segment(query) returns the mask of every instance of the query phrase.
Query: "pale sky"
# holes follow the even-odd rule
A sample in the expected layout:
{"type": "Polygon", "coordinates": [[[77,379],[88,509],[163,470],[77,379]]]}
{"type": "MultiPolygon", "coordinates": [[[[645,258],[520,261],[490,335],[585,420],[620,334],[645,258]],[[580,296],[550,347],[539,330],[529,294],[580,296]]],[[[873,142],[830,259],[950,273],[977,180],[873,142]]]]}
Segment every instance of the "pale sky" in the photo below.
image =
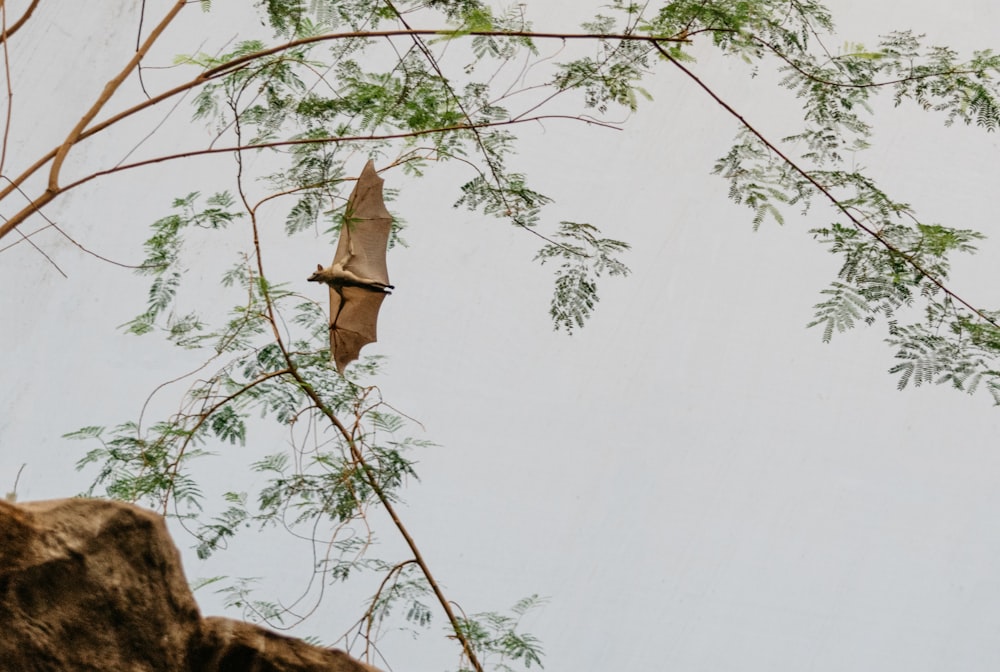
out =
{"type": "MultiPolygon", "coordinates": [[[[543,213],[548,221],[587,221],[632,244],[630,278],[605,280],[596,317],[573,337],[552,331],[547,314],[551,273],[531,262],[539,240],[498,222],[453,207],[458,184],[448,167],[417,183],[387,172],[386,186],[402,190],[392,208],[406,218],[408,247],[389,252],[390,277],[398,289],[382,308],[378,341],[364,352],[387,357],[377,383],[388,403],[421,423],[411,433],[438,445],[414,454],[421,479],[407,487],[402,513],[446,592],[467,611],[500,610],[535,592],[550,600],[524,623],[544,643],[546,670],[661,669],[696,672],[993,670],[1000,655],[1000,526],[1000,453],[995,442],[1000,417],[985,394],[971,397],[943,388],[896,390],[881,326],[842,335],[826,346],[806,324],[838,264],[805,231],[830,221],[825,209],[751,232],[751,213],[726,200],[727,184],[709,172],[737,130],[731,118],[678,73],[663,68],[646,85],[654,96],[620,132],[568,123],[526,128],[517,163],[555,203],[543,213]]],[[[196,359],[152,337],[135,338],[115,328],[141,311],[147,285],[127,270],[103,263],[48,231],[36,240],[70,277],[65,279],[24,243],[0,255],[0,345],[6,382],[0,396],[0,490],[9,490],[21,465],[20,500],[72,496],[90,482],[73,468],[88,446],[59,437],[86,424],[112,425],[135,418],[152,387],[191,368],[196,359]]],[[[131,2],[117,0],[94,7],[42,4],[34,21],[11,41],[15,110],[9,160],[16,173],[61,138],[134,42],[131,2]]],[[[996,136],[975,128],[943,128],[942,117],[880,105],[874,148],[859,158],[891,192],[931,220],[993,233],[1000,153],[996,136]]],[[[224,157],[125,173],[92,183],[56,201],[46,213],[100,255],[135,263],[149,222],[168,213],[171,199],[199,188],[210,192],[232,164],[224,157]]],[[[879,32],[911,28],[962,52],[995,45],[1000,9],[989,1],[854,3],[828,2],[842,32],[828,44],[872,43],[879,32]]],[[[199,562],[178,535],[191,579],[224,573],[258,577],[288,602],[301,591],[311,559],[281,537],[249,534],[210,562],[199,562]]],[[[741,65],[706,56],[698,72],[751,122],[778,139],[800,107],[766,75],[750,81],[741,65]]],[[[415,641],[404,633],[388,633],[381,646],[398,671],[452,667],[458,649],[438,635],[445,618],[436,612],[435,626],[415,641]]],[[[333,254],[327,240],[275,236],[267,251],[274,276],[320,294],[304,277],[333,254]]],[[[155,114],[72,153],[72,172],[115,163],[161,118],[155,114]]],[[[979,256],[956,265],[955,285],[977,305],[1000,306],[993,239],[979,256]]],[[[253,435],[246,449],[227,448],[206,468],[220,490],[240,488],[238,465],[282,448],[281,432],[253,435]]],[[[201,146],[209,135],[183,105],[144,149],[201,146]]],[[[302,634],[337,635],[340,619],[355,619],[363,593],[330,594],[302,634]]],[[[200,48],[206,20],[193,5],[155,56],[167,65],[174,54],[200,48]]],[[[234,250],[205,248],[192,263],[191,277],[210,288],[234,250]]],[[[570,28],[543,11],[579,3],[528,1],[540,27],[570,28]]],[[[242,29],[220,17],[212,31],[228,40],[242,29]]],[[[156,398],[161,413],[176,406],[181,387],[156,398]]],[[[399,550],[392,528],[382,527],[385,557],[399,550]]],[[[221,612],[217,595],[197,594],[207,614],[221,612]]]]}

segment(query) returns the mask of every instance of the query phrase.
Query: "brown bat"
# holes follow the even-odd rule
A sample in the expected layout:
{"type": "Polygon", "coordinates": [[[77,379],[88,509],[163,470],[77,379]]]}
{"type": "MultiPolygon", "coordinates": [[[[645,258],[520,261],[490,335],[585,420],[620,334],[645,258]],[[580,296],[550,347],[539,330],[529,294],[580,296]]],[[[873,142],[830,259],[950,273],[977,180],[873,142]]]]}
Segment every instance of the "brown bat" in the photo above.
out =
{"type": "Polygon", "coordinates": [[[325,269],[320,264],[308,280],[327,284],[330,288],[330,344],[331,358],[342,375],[348,363],[357,359],[363,346],[376,340],[377,319],[382,302],[394,287],[389,282],[386,264],[386,254],[392,219],[384,203],[382,189],[384,180],[378,177],[373,162],[369,161],[364,168],[348,200],[333,264],[325,269]]]}

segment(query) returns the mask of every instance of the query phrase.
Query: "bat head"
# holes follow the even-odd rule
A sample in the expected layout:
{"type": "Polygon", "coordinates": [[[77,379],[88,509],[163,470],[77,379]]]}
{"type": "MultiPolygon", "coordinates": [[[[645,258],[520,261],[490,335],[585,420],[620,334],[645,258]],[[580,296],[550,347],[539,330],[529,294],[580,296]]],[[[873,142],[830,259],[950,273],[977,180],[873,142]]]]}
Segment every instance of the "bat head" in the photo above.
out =
{"type": "Polygon", "coordinates": [[[317,264],[317,269],[306,281],[311,281],[324,282],[324,279],[320,275],[323,270],[323,266],[321,264],[317,264]]]}

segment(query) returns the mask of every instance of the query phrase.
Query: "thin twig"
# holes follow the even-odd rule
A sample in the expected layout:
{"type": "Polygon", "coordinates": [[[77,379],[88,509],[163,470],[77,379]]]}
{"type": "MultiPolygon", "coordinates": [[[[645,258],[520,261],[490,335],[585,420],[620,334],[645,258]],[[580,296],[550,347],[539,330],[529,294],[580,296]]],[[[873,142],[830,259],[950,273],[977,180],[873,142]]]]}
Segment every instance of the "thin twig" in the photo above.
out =
{"type": "MultiPolygon", "coordinates": [[[[136,51],[140,50],[142,31],[145,17],[146,7],[146,0],[141,0],[140,11],[138,25],[136,33],[136,51]]],[[[140,61],[137,65],[137,76],[141,89],[148,99],[150,96],[146,89],[145,82],[143,76],[143,69],[140,61]]]]}
{"type": "Polygon", "coordinates": [[[13,105],[13,95],[10,66],[10,56],[6,37],[9,33],[6,23],[6,3],[0,3],[0,22],[2,22],[2,31],[0,35],[3,39],[3,62],[6,81],[7,97],[7,108],[5,113],[4,128],[2,142],[2,148],[0,148],[0,175],[2,175],[6,160],[12,115],[13,105]]]}
{"type": "MultiPolygon", "coordinates": [[[[85,253],[107,263],[124,268],[137,270],[150,268],[150,265],[135,265],[116,261],[97,253],[86,247],[70,235],[51,219],[42,211],[36,213],[46,221],[46,225],[26,234],[18,230],[18,233],[22,236],[21,240],[16,241],[0,248],[1,253],[22,242],[26,242],[40,252],[66,277],[59,268],[30,238],[49,228],[53,228],[69,242],[85,253]]],[[[19,186],[14,185],[17,191],[24,196],[25,200],[30,200],[19,186]]],[[[0,175],[0,179],[10,182],[9,178],[0,175]]]]}
{"type": "Polygon", "coordinates": [[[56,262],[51,257],[26,235],[19,231],[18,234],[22,236],[22,240],[27,243],[44,257],[64,278],[68,279],[68,276],[56,262]]]}
{"type": "Polygon", "coordinates": [[[273,378],[284,376],[288,371],[284,369],[263,374],[224,397],[220,400],[197,413],[197,419],[193,426],[184,431],[187,435],[170,463],[166,465],[170,485],[164,489],[162,494],[163,516],[169,515],[167,509],[186,451],[196,439],[197,433],[215,412],[230,402],[257,386],[273,378]]]}

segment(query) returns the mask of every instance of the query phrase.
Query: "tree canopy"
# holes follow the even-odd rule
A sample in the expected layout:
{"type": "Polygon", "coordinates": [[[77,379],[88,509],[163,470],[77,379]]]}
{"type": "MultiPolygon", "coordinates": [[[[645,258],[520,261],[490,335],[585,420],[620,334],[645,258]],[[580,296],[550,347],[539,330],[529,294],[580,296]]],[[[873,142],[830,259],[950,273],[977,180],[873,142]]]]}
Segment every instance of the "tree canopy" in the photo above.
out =
{"type": "MultiPolygon", "coordinates": [[[[149,234],[136,273],[148,281],[147,302],[122,328],[129,334],[155,336],[201,357],[174,412],[153,420],[144,412],[115,426],[88,425],[68,435],[88,442],[80,467],[95,475],[90,494],[143,503],[175,517],[194,535],[199,557],[211,556],[248,529],[279,526],[316,541],[318,582],[329,585],[374,575],[377,587],[345,641],[378,665],[375,642],[392,617],[422,629],[441,613],[461,651],[461,669],[541,665],[542,645],[521,627],[521,617],[539,603],[537,595],[518,600],[510,612],[463,613],[439,584],[399,509],[402,489],[416,476],[415,454],[425,444],[408,433],[411,420],[381,397],[379,357],[364,357],[341,376],[329,362],[326,306],[303,287],[273,280],[276,212],[287,236],[335,240],[354,178],[369,157],[392,188],[394,177],[416,179],[448,166],[461,175],[452,194],[454,206],[509,225],[538,243],[535,260],[553,273],[549,313],[554,329],[571,334],[587,325],[606,279],[628,276],[628,241],[605,237],[600,221],[551,221],[545,211],[552,201],[517,164],[520,128],[544,124],[621,127],[630,116],[657,109],[643,81],[664,70],[696,86],[709,104],[731,116],[735,136],[724,154],[704,157],[754,227],[821,218],[810,234],[839,261],[837,274],[821,289],[810,324],[825,341],[860,324],[879,325],[892,349],[899,388],[944,383],[964,392],[985,391],[1000,405],[1000,313],[951,288],[952,254],[973,252],[984,235],[957,222],[932,222],[878,184],[859,158],[873,145],[879,100],[926,110],[947,125],[958,123],[993,132],[1000,123],[997,80],[1000,56],[988,50],[960,52],[908,31],[886,33],[877,44],[836,47],[833,16],[814,1],[677,0],[663,3],[610,2],[581,24],[554,33],[534,30],[530,3],[504,7],[476,0],[262,0],[238,9],[182,1],[143,4],[133,55],[109,81],[94,81],[93,101],[71,130],[34,158],[1,153],[5,214],[0,237],[27,246],[54,223],[46,218],[46,205],[110,175],[169,162],[181,167],[214,155],[228,156],[230,170],[199,191],[177,195],[150,190],[149,234]],[[775,136],[753,124],[700,74],[700,60],[718,57],[746,64],[795,96],[797,121],[775,136]],[[184,99],[195,122],[210,131],[203,146],[145,155],[140,141],[135,154],[97,170],[69,171],[70,158],[129,123],[154,133],[159,114],[184,115],[184,99]],[[262,422],[287,427],[293,446],[253,460],[259,488],[227,490],[220,503],[207,501],[200,465],[217,449],[250,443],[262,422]],[[221,30],[213,17],[224,11],[260,17],[260,35],[239,38],[215,50],[178,55],[169,81],[155,77],[148,55],[180,18],[196,11],[207,37],[221,30]],[[406,548],[398,558],[381,559],[372,552],[374,511],[383,511],[406,548]],[[193,298],[210,270],[230,303],[199,308],[193,298]],[[237,250],[222,260],[196,254],[208,245],[237,250]],[[139,85],[142,95],[122,95],[126,83],[139,85]]],[[[269,623],[296,621],[299,615],[275,601],[253,597],[246,583],[222,579],[232,604],[269,623]]],[[[18,38],[40,4],[34,0],[17,16],[3,15],[6,62],[18,59],[18,38]]],[[[390,245],[405,245],[407,213],[397,213],[390,245]]],[[[14,110],[13,86],[8,86],[7,120],[14,110]]],[[[318,259],[302,262],[303,277],[318,259]]]]}

